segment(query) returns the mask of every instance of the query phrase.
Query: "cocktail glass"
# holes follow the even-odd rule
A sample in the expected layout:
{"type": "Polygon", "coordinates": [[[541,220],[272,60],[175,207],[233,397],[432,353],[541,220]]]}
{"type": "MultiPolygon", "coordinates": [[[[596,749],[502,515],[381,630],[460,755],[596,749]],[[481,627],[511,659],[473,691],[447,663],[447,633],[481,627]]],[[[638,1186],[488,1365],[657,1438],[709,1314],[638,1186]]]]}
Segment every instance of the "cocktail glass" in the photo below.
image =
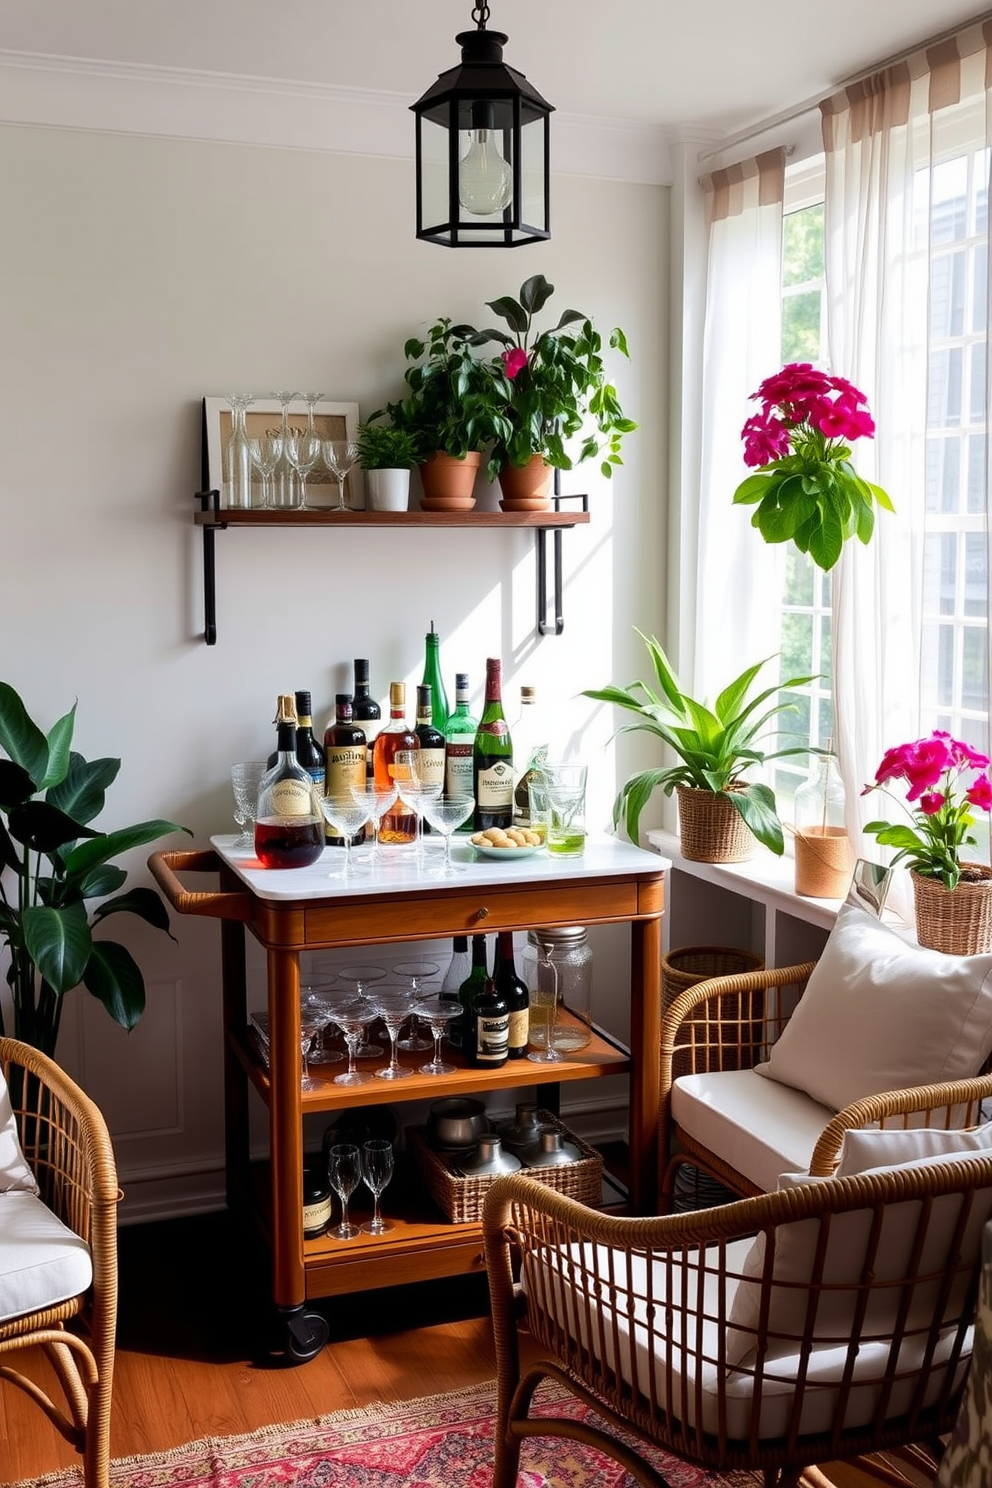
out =
{"type": "MultiPolygon", "coordinates": [[[[426,960],[419,959],[392,964],[392,972],[408,984],[413,1001],[417,1002],[429,995],[425,985],[440,971],[438,964],[426,960]]],[[[407,1037],[398,1041],[398,1047],[406,1052],[418,1052],[431,1048],[430,1040],[423,1038],[418,1032],[418,1010],[415,1006],[411,1031],[407,1037]]]]}
{"type": "Polygon", "coordinates": [[[400,1030],[416,1006],[412,993],[406,988],[378,988],[371,999],[373,1007],[386,1028],[390,1039],[390,1062],[386,1068],[375,1070],[375,1076],[382,1079],[396,1080],[413,1076],[413,1070],[400,1066],[397,1056],[397,1043],[400,1030]]]}
{"type": "Polygon", "coordinates": [[[427,798],[423,803],[423,814],[430,826],[442,836],[444,843],[444,859],[441,867],[435,867],[428,870],[431,876],[448,877],[465,870],[463,866],[454,864],[451,857],[451,843],[453,834],[473,813],[475,802],[472,796],[441,796],[427,798]]]}
{"type": "Polygon", "coordinates": [[[359,1071],[356,1066],[357,1051],[370,1022],[374,1020],[376,1013],[366,1004],[357,998],[349,1002],[330,1004],[330,1022],[338,1028],[344,1037],[348,1053],[348,1067],[346,1071],[334,1077],[333,1083],[345,1085],[356,1085],[371,1081],[372,1075],[366,1071],[359,1071]]]}
{"type": "Polygon", "coordinates": [[[368,819],[373,825],[373,840],[371,852],[366,855],[368,863],[374,867],[379,858],[379,832],[381,820],[396,801],[398,792],[395,782],[383,788],[369,783],[363,788],[355,786],[351,788],[354,795],[363,799],[368,813],[368,819]]]}
{"type": "Polygon", "coordinates": [[[329,873],[328,878],[344,879],[367,872],[367,868],[353,863],[351,851],[351,841],[360,828],[369,820],[367,800],[362,794],[350,792],[346,795],[325,796],[321,800],[323,814],[328,823],[343,840],[343,866],[329,873]]]}
{"type": "MultiPolygon", "coordinates": [[[[377,982],[386,978],[388,972],[384,967],[363,963],[339,968],[337,972],[338,979],[347,986],[353,986],[356,998],[371,1007],[371,992],[377,982]]],[[[358,1059],[379,1058],[384,1052],[384,1047],[379,1043],[369,1041],[367,1033],[358,1046],[356,1053],[358,1059]]],[[[374,1022],[377,1015],[373,1014],[369,1021],[374,1022]]]]}
{"type": "Polygon", "coordinates": [[[420,1068],[420,1072],[430,1075],[440,1075],[454,1072],[456,1067],[443,1061],[441,1057],[441,1041],[451,1020],[461,1014],[462,1010],[460,1003],[436,998],[430,998],[418,1004],[417,1013],[429,1025],[434,1041],[434,1051],[432,1060],[420,1068]]]}

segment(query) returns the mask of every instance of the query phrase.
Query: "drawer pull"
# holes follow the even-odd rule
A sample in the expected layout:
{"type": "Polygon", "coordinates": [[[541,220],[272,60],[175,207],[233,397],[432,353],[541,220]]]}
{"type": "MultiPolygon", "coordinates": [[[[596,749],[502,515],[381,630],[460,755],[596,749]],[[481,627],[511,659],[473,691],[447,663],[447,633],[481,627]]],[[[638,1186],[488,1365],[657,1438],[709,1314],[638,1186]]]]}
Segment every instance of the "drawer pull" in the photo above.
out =
{"type": "Polygon", "coordinates": [[[475,918],[478,920],[483,920],[489,917],[490,912],[488,908],[483,906],[477,910],[475,918]]]}

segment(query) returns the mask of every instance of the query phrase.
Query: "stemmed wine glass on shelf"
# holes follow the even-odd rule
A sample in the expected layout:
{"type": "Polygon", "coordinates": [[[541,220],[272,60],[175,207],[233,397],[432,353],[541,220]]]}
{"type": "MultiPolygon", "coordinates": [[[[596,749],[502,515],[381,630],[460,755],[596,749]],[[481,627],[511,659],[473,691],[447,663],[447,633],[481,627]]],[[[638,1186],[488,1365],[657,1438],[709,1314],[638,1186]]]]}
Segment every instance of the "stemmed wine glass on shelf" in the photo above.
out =
{"type": "Polygon", "coordinates": [[[328,1236],[343,1240],[356,1237],[360,1232],[359,1227],[350,1222],[348,1216],[349,1201],[362,1176],[361,1155],[360,1149],[355,1144],[336,1144],[330,1148],[328,1156],[328,1175],[330,1183],[340,1199],[341,1207],[341,1217],[338,1226],[328,1230],[328,1236]]]}
{"type": "Polygon", "coordinates": [[[362,1179],[373,1194],[374,1206],[372,1218],[360,1226],[362,1232],[374,1235],[390,1231],[394,1226],[382,1218],[380,1210],[380,1197],[392,1177],[394,1168],[394,1157],[392,1143],[385,1139],[371,1139],[363,1143],[361,1157],[362,1179]]]}
{"type": "Polygon", "coordinates": [[[289,405],[298,394],[288,390],[276,390],[271,396],[281,404],[281,416],[279,433],[282,443],[281,453],[274,472],[273,505],[282,509],[291,509],[299,507],[298,477],[289,459],[287,447],[292,431],[289,421],[289,405]]]}
{"type": "Polygon", "coordinates": [[[323,440],[322,445],[322,452],[325,465],[338,482],[338,503],[331,510],[344,513],[349,510],[345,497],[345,481],[352,469],[357,465],[359,458],[359,449],[356,442],[349,440],[323,440]]]}
{"type": "Polygon", "coordinates": [[[297,509],[313,509],[308,501],[307,486],[307,478],[315,467],[320,457],[321,443],[319,436],[297,431],[291,431],[286,441],[285,451],[289,462],[299,479],[299,497],[296,503],[297,509]]]}
{"type": "Polygon", "coordinates": [[[273,478],[283,454],[284,443],[281,434],[265,431],[262,435],[249,439],[249,452],[252,468],[258,471],[262,485],[260,505],[262,509],[270,509],[274,505],[273,496],[273,478]]]}

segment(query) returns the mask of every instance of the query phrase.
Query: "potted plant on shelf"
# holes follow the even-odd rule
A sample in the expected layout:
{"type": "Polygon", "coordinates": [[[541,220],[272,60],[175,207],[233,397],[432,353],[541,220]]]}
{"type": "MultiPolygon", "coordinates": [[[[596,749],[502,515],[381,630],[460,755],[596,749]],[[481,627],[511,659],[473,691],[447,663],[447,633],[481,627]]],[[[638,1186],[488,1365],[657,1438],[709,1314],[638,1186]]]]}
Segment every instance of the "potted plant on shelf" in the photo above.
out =
{"type": "Polygon", "coordinates": [[[887,511],[895,510],[885,491],[860,477],[850,463],[852,441],[875,434],[865,395],[844,378],[830,376],[806,363],[792,363],[761,383],[751,399],[762,404],[761,412],[746,421],[741,436],[745,443],[744,462],[757,469],[736,488],[733,503],[757,506],[750,522],[768,543],[791,541],[823,570],[833,568],[846,541],[855,536],[867,545],[875,528],[874,504],[887,511]]]}
{"type": "Polygon", "coordinates": [[[415,439],[409,431],[389,423],[378,423],[370,419],[359,426],[357,440],[360,464],[368,476],[369,503],[372,510],[401,511],[408,508],[410,471],[418,460],[418,451],[415,439]]]}
{"type": "MultiPolygon", "coordinates": [[[[615,465],[622,463],[620,452],[622,437],[638,427],[624,412],[603,363],[601,338],[588,317],[575,309],[564,310],[555,326],[534,334],[533,321],[555,291],[544,275],[534,275],[521,286],[518,299],[506,295],[487,304],[509,326],[511,335],[499,329],[483,330],[471,338],[474,345],[499,342],[505,348],[488,366],[502,404],[505,426],[497,432],[489,457],[488,478],[500,480],[503,509],[548,507],[552,472],[602,455],[601,472],[609,478],[615,465]],[[575,460],[569,455],[565,442],[581,435],[582,441],[575,460]]],[[[608,344],[627,357],[628,351],[624,332],[616,327],[608,344]]]]}
{"type": "Polygon", "coordinates": [[[745,780],[747,769],[783,757],[821,752],[807,744],[770,750],[764,747],[761,736],[767,724],[778,715],[796,711],[794,704],[775,695],[807,684],[813,677],[791,677],[751,697],[752,685],[769,658],[750,667],[723,689],[712,706],[690,697],[682,687],[658,641],[637,631],[649,650],[660,691],[639,680],[627,686],[585,690],[583,696],[614,705],[637,715],[638,721],[619,731],[645,730],[655,735],[678,756],[679,764],[638,772],[623,785],[614,804],[614,826],[623,819],[630,840],[637,843],[640,814],[656,787],[678,794],[682,853],[688,860],[708,862],[744,861],[752,855],[755,839],[779,856],[784,851],[784,839],[773,790],[767,784],[745,780]]]}
{"type": "Polygon", "coordinates": [[[105,758],[88,761],[71,749],[76,707],[58,721],[46,735],[29,716],[19,696],[11,686],[0,682],[0,746],[8,757],[0,760],[0,938],[11,954],[7,977],[13,1004],[13,1036],[52,1056],[55,1052],[65,992],[84,984],[120,1026],[130,1031],[140,1019],[146,1002],[143,975],[126,947],[92,933],[113,913],[133,913],[157,929],[169,932],[168,913],[154,889],[138,887],[120,895],[128,874],[113,861],[121,853],[175,831],[190,830],[159,818],[105,833],[87,825],[103,810],[106,790],[119,773],[120,759],[105,758]],[[99,900],[91,915],[86,901],[99,900]]]}
{"type": "Polygon", "coordinates": [[[426,341],[414,337],[406,342],[404,352],[410,364],[403,375],[408,388],[404,399],[387,405],[385,411],[395,428],[408,432],[415,441],[424,494],[422,504],[426,510],[456,510],[474,507],[474,482],[485,448],[506,430],[490,372],[472,352],[472,341],[478,334],[473,327],[454,323],[444,316],[430,327],[426,341]]]}

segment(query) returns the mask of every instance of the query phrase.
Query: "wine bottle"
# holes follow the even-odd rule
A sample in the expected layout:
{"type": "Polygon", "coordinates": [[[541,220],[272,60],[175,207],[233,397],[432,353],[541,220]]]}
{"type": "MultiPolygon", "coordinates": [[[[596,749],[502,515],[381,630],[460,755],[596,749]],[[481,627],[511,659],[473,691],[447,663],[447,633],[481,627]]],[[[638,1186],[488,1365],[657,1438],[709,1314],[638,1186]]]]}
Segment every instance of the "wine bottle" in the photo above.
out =
{"type": "Polygon", "coordinates": [[[451,960],[445,974],[439,996],[442,1001],[458,1002],[460,988],[470,973],[472,964],[467,935],[460,935],[453,938],[451,960]]]}
{"type": "Polygon", "coordinates": [[[373,758],[372,754],[375,736],[378,731],[373,725],[378,724],[381,718],[381,707],[370,695],[369,668],[369,659],[354,659],[354,680],[353,717],[356,724],[362,728],[366,737],[366,773],[368,780],[373,777],[373,758]]]}
{"type": "Polygon", "coordinates": [[[530,815],[528,784],[532,772],[550,757],[547,720],[537,701],[536,687],[524,685],[520,689],[520,711],[511,728],[514,758],[514,784],[513,813],[514,823],[523,826],[529,825],[530,815]]]}
{"type": "MultiPolygon", "coordinates": [[[[390,720],[377,734],[373,748],[374,779],[378,786],[386,787],[392,783],[403,784],[394,762],[397,754],[404,750],[419,749],[419,740],[416,734],[407,724],[405,714],[405,683],[393,681],[390,685],[390,720]]],[[[394,805],[382,818],[379,831],[379,842],[383,845],[400,845],[415,844],[417,840],[417,816],[400,796],[394,805]]]]}
{"type": "MultiPolygon", "coordinates": [[[[293,728],[293,749],[295,755],[297,719],[295,699],[294,694],[279,694],[277,698],[277,707],[274,722],[277,729],[281,723],[291,724],[293,728]]],[[[268,769],[272,769],[278,761],[279,751],[278,747],[270,753],[266,761],[268,769]]]]}
{"type": "MultiPolygon", "coordinates": [[[[296,759],[296,728],[294,703],[291,718],[281,717],[277,723],[277,747],[275,764],[262,777],[255,828],[255,851],[265,868],[297,868],[309,866],[319,858],[324,846],[323,814],[315,797],[316,785],[296,759]]],[[[279,702],[293,704],[292,695],[286,695],[279,702]]]]}
{"type": "Polygon", "coordinates": [[[529,1034],[529,992],[526,984],[518,975],[515,969],[513,935],[511,931],[500,931],[498,935],[497,963],[494,972],[494,982],[497,991],[506,1002],[509,1016],[508,1035],[508,1058],[521,1059],[526,1056],[529,1034]]]}
{"type": "Polygon", "coordinates": [[[488,658],[486,665],[486,698],[484,711],[475,736],[473,751],[474,794],[476,803],[473,824],[475,832],[495,827],[506,829],[512,825],[513,801],[513,757],[511,736],[503,711],[501,697],[501,661],[497,658],[488,658]]]}
{"type": "Polygon", "coordinates": [[[441,672],[439,650],[440,638],[431,620],[431,628],[425,638],[425,661],[422,683],[431,687],[432,704],[431,721],[434,727],[443,733],[449,716],[449,703],[441,672]]]}
{"type": "Polygon", "coordinates": [[[446,737],[432,722],[432,692],[430,684],[419,684],[417,688],[417,705],[415,730],[420,744],[420,765],[422,778],[425,782],[443,785],[445,774],[446,737]]]}
{"type": "Polygon", "coordinates": [[[476,994],[482,991],[488,976],[486,935],[472,936],[471,969],[459,987],[458,996],[462,1009],[460,1016],[449,1023],[448,1032],[449,1041],[455,1048],[460,1047],[469,1052],[472,1028],[472,1007],[476,994]]]}
{"type": "Polygon", "coordinates": [[[487,976],[483,989],[473,998],[469,1027],[469,1037],[464,1050],[471,1065],[477,1068],[495,1068],[506,1064],[508,1056],[509,1021],[509,1009],[505,998],[498,992],[492,979],[487,976]]]}
{"type": "MultiPolygon", "coordinates": [[[[448,719],[444,729],[446,742],[445,777],[445,793],[454,796],[474,796],[473,751],[478,722],[471,714],[469,707],[470,699],[468,674],[460,673],[456,675],[456,709],[448,719]]],[[[475,829],[470,818],[458,831],[468,833],[475,829]]]]}
{"type": "Polygon", "coordinates": [[[325,757],[324,750],[313,735],[311,692],[299,690],[295,694],[295,703],[297,718],[296,754],[298,762],[307,772],[318,787],[319,791],[323,793],[325,778],[325,757]]]}
{"type": "MultiPolygon", "coordinates": [[[[366,738],[363,729],[356,724],[353,718],[353,700],[351,694],[343,693],[335,697],[335,722],[325,730],[324,745],[326,756],[326,779],[325,794],[330,795],[346,795],[351,787],[364,789],[366,784],[366,738]]],[[[344,847],[344,838],[334,832],[330,823],[326,823],[326,841],[329,846],[344,847]]],[[[364,841],[365,833],[363,827],[352,840],[352,845],[364,841]]]]}

